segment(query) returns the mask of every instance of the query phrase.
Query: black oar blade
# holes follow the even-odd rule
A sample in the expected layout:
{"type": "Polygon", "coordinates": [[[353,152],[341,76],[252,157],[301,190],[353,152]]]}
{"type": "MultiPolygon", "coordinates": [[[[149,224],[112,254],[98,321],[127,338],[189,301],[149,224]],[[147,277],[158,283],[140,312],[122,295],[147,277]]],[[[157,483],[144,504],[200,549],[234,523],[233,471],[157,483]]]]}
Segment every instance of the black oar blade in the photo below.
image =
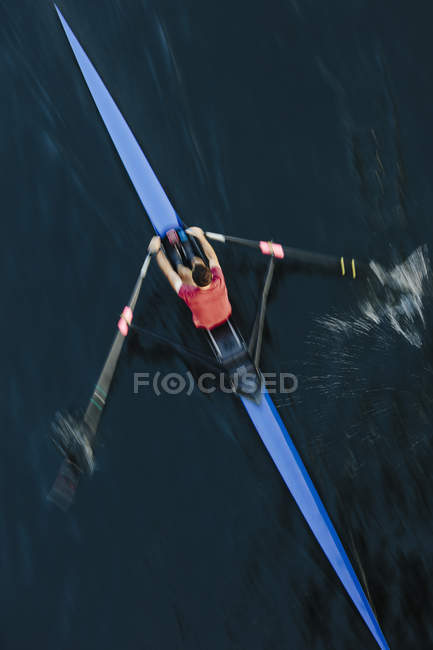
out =
{"type": "Polygon", "coordinates": [[[57,412],[54,420],[52,424],[53,435],[52,440],[56,447],[65,457],[71,464],[76,466],[80,472],[92,475],[94,468],[94,455],[92,445],[92,433],[85,421],[75,417],[68,413],[57,412]]]}
{"type": "Polygon", "coordinates": [[[53,434],[51,439],[59,452],[64,456],[64,460],[59,471],[57,478],[47,498],[54,503],[61,509],[66,511],[74,501],[80,475],[84,473],[90,475],[94,469],[94,458],[93,451],[90,441],[90,430],[82,419],[75,418],[70,414],[57,412],[52,424],[53,434]]]}
{"type": "Polygon", "coordinates": [[[69,460],[65,459],[62,464],[55,482],[46,499],[52,502],[63,511],[67,511],[74,501],[81,473],[76,466],[72,464],[69,460]]]}

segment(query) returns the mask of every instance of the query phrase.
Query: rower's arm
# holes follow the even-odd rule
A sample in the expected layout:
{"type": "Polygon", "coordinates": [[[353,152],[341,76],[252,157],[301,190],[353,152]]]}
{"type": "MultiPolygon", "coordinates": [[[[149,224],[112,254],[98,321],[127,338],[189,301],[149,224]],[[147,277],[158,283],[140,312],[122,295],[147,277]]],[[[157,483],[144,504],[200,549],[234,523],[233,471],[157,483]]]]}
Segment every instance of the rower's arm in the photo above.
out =
{"type": "Polygon", "coordinates": [[[219,261],[215,252],[213,248],[206,238],[203,232],[200,234],[195,235],[199,241],[202,247],[203,251],[207,258],[209,263],[210,268],[216,267],[220,267],[219,261]]]}
{"type": "Polygon", "coordinates": [[[165,255],[161,249],[160,249],[156,255],[156,258],[158,265],[172,287],[178,294],[180,289],[182,285],[182,281],[180,277],[173,269],[170,263],[165,255]]]}

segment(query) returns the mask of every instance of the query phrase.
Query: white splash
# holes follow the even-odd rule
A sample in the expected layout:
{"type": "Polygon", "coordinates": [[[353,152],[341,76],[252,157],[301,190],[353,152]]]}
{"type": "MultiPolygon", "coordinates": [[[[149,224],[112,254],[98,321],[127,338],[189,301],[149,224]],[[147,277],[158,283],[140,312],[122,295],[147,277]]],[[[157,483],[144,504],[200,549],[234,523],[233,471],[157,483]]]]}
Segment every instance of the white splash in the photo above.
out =
{"type": "Polygon", "coordinates": [[[368,334],[374,329],[388,323],[395,332],[400,335],[412,345],[418,348],[422,346],[422,340],[425,329],[424,306],[424,299],[427,291],[431,291],[431,268],[427,248],[423,246],[416,249],[406,260],[389,270],[385,269],[375,262],[370,262],[370,267],[380,283],[370,282],[368,298],[362,301],[358,306],[362,316],[356,316],[344,320],[330,315],[320,319],[320,323],[333,332],[343,334],[368,334]]]}

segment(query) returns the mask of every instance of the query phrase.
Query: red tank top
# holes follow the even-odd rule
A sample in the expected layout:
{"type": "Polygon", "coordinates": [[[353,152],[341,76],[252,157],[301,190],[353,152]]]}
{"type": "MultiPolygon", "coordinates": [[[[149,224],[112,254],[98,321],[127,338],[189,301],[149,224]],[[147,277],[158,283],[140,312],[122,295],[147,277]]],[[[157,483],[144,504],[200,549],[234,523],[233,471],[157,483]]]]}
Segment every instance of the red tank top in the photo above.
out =
{"type": "Polygon", "coordinates": [[[182,284],[179,291],[178,295],[188,306],[192,313],[194,325],[198,328],[200,327],[210,329],[225,322],[229,317],[232,311],[223,274],[220,267],[212,267],[212,282],[208,289],[203,290],[195,286],[182,284]]]}

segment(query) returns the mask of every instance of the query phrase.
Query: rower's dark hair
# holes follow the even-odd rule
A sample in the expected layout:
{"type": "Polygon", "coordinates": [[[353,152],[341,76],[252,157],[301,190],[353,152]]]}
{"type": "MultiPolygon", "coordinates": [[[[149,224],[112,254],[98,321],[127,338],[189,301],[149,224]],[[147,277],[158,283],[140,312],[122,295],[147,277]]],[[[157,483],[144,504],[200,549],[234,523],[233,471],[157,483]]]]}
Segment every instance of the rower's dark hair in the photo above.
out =
{"type": "Polygon", "coordinates": [[[194,283],[200,287],[204,287],[210,284],[212,280],[212,273],[210,269],[205,265],[200,263],[201,264],[195,264],[192,271],[192,276],[194,283]]]}

